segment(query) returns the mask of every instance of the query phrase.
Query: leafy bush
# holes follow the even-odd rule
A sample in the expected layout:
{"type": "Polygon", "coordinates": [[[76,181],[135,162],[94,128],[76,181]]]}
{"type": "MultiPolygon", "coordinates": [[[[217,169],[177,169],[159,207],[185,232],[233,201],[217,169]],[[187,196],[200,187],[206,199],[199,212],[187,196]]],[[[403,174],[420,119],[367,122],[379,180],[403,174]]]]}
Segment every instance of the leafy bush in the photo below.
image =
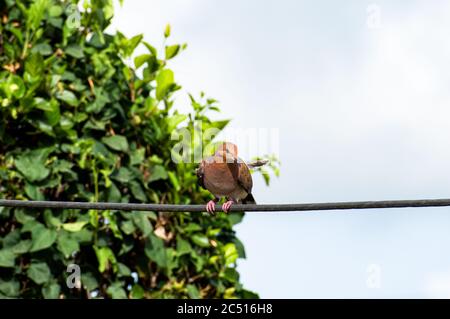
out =
{"type": "MultiPolygon", "coordinates": [[[[228,121],[211,121],[206,113],[218,111],[216,101],[202,95],[198,98],[191,97],[192,113],[180,114],[174,107],[173,93],[180,88],[166,63],[184,49],[184,45],[167,45],[162,55],[139,35],[128,39],[119,32],[112,35],[104,32],[113,15],[111,0],[87,0],[80,14],[73,1],[43,0],[7,0],[0,3],[0,145],[0,197],[27,200],[46,200],[171,203],[179,204],[204,203],[212,197],[209,193],[197,186],[194,163],[175,164],[171,159],[172,133],[184,128],[194,133],[194,121],[203,120],[203,131],[212,128],[223,129],[228,121]],[[123,62],[130,58],[138,45],[144,45],[149,53],[135,57],[133,66],[123,62]]],[[[244,217],[241,213],[211,217],[205,214],[186,213],[176,214],[152,212],[89,211],[50,209],[16,209],[0,207],[0,297],[46,298],[103,297],[121,298],[224,297],[257,297],[242,287],[235,265],[237,257],[245,257],[244,248],[231,228],[244,217]],[[81,287],[68,288],[66,281],[71,275],[66,268],[71,264],[79,265],[81,272],[81,287]]],[[[165,38],[170,36],[170,27],[166,27],[165,38]]]]}

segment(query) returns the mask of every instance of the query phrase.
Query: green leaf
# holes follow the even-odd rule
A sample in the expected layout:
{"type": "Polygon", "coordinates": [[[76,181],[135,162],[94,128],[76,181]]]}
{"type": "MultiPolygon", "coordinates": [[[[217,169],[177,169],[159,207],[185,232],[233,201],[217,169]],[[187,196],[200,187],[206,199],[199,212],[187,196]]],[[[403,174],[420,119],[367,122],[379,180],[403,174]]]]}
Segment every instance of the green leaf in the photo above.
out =
{"type": "Polygon", "coordinates": [[[118,226],[117,221],[116,215],[111,213],[111,211],[103,211],[102,215],[108,223],[107,224],[108,228],[113,232],[113,234],[116,238],[123,239],[123,236],[118,226]]]}
{"type": "Polygon", "coordinates": [[[225,279],[228,281],[233,283],[238,282],[239,278],[239,274],[237,272],[234,268],[226,268],[220,275],[220,277],[225,279]]]}
{"type": "Polygon", "coordinates": [[[37,83],[43,77],[44,73],[44,61],[42,55],[38,52],[33,52],[27,59],[25,63],[25,69],[24,80],[29,83],[37,83]]]}
{"type": "Polygon", "coordinates": [[[25,224],[36,219],[36,212],[30,211],[32,212],[27,212],[25,208],[16,208],[14,212],[15,216],[15,218],[19,223],[24,224],[25,224]]]}
{"type": "Polygon", "coordinates": [[[136,70],[137,69],[141,66],[153,56],[150,54],[143,54],[136,57],[135,56],[134,62],[136,70]]]}
{"type": "Polygon", "coordinates": [[[126,39],[126,38],[122,33],[118,32],[116,36],[117,39],[120,43],[121,52],[124,58],[126,58],[132,55],[135,49],[139,44],[144,36],[141,34],[135,36],[130,39],[126,39]]]}
{"type": "Polygon", "coordinates": [[[63,92],[57,92],[55,96],[56,96],[56,98],[66,103],[71,106],[77,106],[79,102],[74,93],[70,91],[66,90],[61,91],[63,92]]]}
{"type": "Polygon", "coordinates": [[[144,41],[143,43],[149,51],[153,56],[157,56],[157,51],[153,46],[148,43],[144,41]]]}
{"type": "Polygon", "coordinates": [[[203,234],[193,234],[191,238],[193,242],[197,245],[201,247],[210,247],[209,239],[203,234]]]}
{"type": "Polygon", "coordinates": [[[83,50],[79,45],[73,44],[71,45],[70,45],[65,49],[65,53],[75,58],[81,59],[84,55],[83,52],[83,50]]]}
{"type": "Polygon", "coordinates": [[[81,244],[86,244],[91,243],[93,235],[93,232],[85,228],[84,227],[81,231],[73,233],[71,233],[71,237],[76,240],[81,244]]]}
{"type": "Polygon", "coordinates": [[[63,28],[63,24],[64,20],[60,17],[50,17],[49,16],[48,23],[56,28],[61,29],[63,28]]]}
{"type": "Polygon", "coordinates": [[[133,174],[130,170],[125,167],[122,167],[111,177],[118,181],[122,183],[127,183],[134,178],[133,174]]]}
{"type": "Polygon", "coordinates": [[[192,263],[195,265],[196,272],[200,272],[203,270],[205,263],[206,262],[204,257],[201,256],[194,251],[192,251],[191,254],[190,253],[192,263]]]}
{"type": "Polygon", "coordinates": [[[0,267],[8,267],[13,268],[15,265],[15,256],[13,252],[9,249],[3,249],[1,250],[0,251],[0,267]]]}
{"type": "Polygon", "coordinates": [[[127,48],[128,52],[128,55],[131,55],[134,51],[137,46],[138,46],[141,41],[143,37],[143,35],[141,34],[135,36],[130,39],[129,39],[127,48]]]}
{"type": "Polygon", "coordinates": [[[202,230],[201,226],[195,223],[189,223],[188,225],[183,228],[185,232],[189,233],[191,232],[200,231],[202,230]]]}
{"type": "Polygon", "coordinates": [[[120,202],[122,196],[119,190],[115,184],[116,183],[111,182],[111,185],[108,190],[107,199],[110,202],[120,202]]]}
{"type": "Polygon", "coordinates": [[[32,245],[29,252],[33,252],[48,248],[49,247],[55,242],[57,235],[56,231],[54,230],[43,228],[39,228],[36,232],[32,234],[32,245]]]}
{"type": "Polygon", "coordinates": [[[11,248],[11,249],[13,253],[18,255],[23,254],[28,252],[31,247],[32,243],[32,241],[30,240],[22,240],[11,248]]]}
{"type": "Polygon", "coordinates": [[[133,233],[136,229],[132,221],[123,221],[120,227],[123,232],[127,235],[129,235],[133,233]]]}
{"type": "Polygon", "coordinates": [[[4,91],[5,89],[6,96],[10,98],[14,97],[18,99],[22,98],[24,96],[26,89],[23,81],[22,78],[16,75],[10,75],[7,80],[3,87],[4,91]]]}
{"type": "Polygon", "coordinates": [[[118,272],[119,276],[122,276],[127,277],[131,276],[131,271],[126,265],[122,263],[119,263],[117,264],[118,268],[118,272]]]}
{"type": "Polygon", "coordinates": [[[239,256],[238,252],[235,245],[233,243],[229,243],[224,246],[223,245],[222,251],[224,255],[225,259],[225,264],[228,265],[235,263],[235,262],[239,256]]]}
{"type": "Polygon", "coordinates": [[[140,148],[138,149],[133,151],[129,153],[130,159],[130,165],[135,165],[142,164],[145,158],[145,150],[144,148],[140,148]]]}
{"type": "Polygon", "coordinates": [[[164,31],[164,37],[167,38],[170,36],[171,32],[171,28],[170,24],[167,24],[164,31]]]}
{"type": "Polygon", "coordinates": [[[53,17],[57,17],[61,15],[63,12],[63,10],[61,6],[57,5],[53,5],[49,8],[48,12],[49,16],[53,17]]]}
{"type": "Polygon", "coordinates": [[[65,258],[69,258],[75,252],[79,251],[80,249],[78,241],[72,238],[66,233],[62,233],[58,236],[57,241],[57,247],[63,254],[65,258]]]}
{"type": "Polygon", "coordinates": [[[36,30],[40,25],[40,24],[44,17],[44,15],[49,6],[50,2],[49,0],[35,0],[29,8],[27,14],[27,27],[32,30],[36,30]]]}
{"type": "Polygon", "coordinates": [[[127,138],[121,135],[113,135],[115,136],[102,137],[102,142],[112,149],[118,151],[127,152],[129,147],[128,144],[127,138]]]}
{"type": "Polygon", "coordinates": [[[245,248],[242,242],[237,238],[236,237],[233,241],[236,247],[236,249],[238,253],[239,258],[246,258],[245,248]]]}
{"type": "Polygon", "coordinates": [[[34,98],[34,106],[38,109],[45,111],[52,111],[52,106],[50,105],[50,101],[47,100],[39,97],[35,97],[37,98],[34,98]]]}
{"type": "Polygon", "coordinates": [[[268,170],[262,169],[261,168],[260,172],[264,179],[266,186],[268,186],[270,182],[270,176],[268,172],[266,171],[268,170]]]}
{"type": "Polygon", "coordinates": [[[131,192],[135,198],[141,202],[145,202],[147,201],[147,197],[144,191],[139,182],[135,181],[131,181],[130,184],[130,188],[131,192]]]}
{"type": "Polygon", "coordinates": [[[177,239],[177,252],[180,256],[184,254],[189,253],[192,251],[192,248],[189,242],[179,237],[177,239]]]}
{"type": "Polygon", "coordinates": [[[50,269],[46,263],[42,262],[38,263],[32,263],[28,269],[27,272],[27,276],[31,279],[37,284],[42,284],[50,280],[51,274],[50,269]]]}
{"type": "Polygon", "coordinates": [[[186,119],[187,119],[187,115],[183,114],[173,114],[175,115],[166,118],[166,122],[168,127],[168,131],[171,132],[182,122],[186,119]]]}
{"type": "Polygon", "coordinates": [[[22,233],[31,232],[32,234],[32,236],[45,229],[45,226],[39,222],[38,222],[34,220],[31,220],[24,224],[21,230],[22,233]]]}
{"type": "Polygon", "coordinates": [[[47,284],[42,287],[42,293],[44,298],[47,299],[58,299],[60,294],[60,288],[59,284],[55,283],[50,283],[52,284],[47,284]]]}
{"type": "Polygon", "coordinates": [[[50,126],[54,126],[58,124],[60,121],[61,116],[59,103],[54,99],[52,99],[49,103],[50,109],[44,112],[45,118],[47,122],[50,126]]]}
{"type": "Polygon", "coordinates": [[[117,268],[117,263],[116,258],[113,251],[108,247],[94,247],[99,265],[98,268],[101,273],[102,273],[111,266],[114,268],[117,268]]]}
{"type": "Polygon", "coordinates": [[[209,123],[209,126],[220,130],[224,129],[227,124],[231,121],[229,120],[223,120],[221,121],[216,121],[209,123]]]}
{"type": "Polygon", "coordinates": [[[178,178],[175,173],[170,171],[171,172],[168,172],[169,179],[174,187],[174,188],[176,191],[180,191],[181,187],[179,183],[178,178]]]}
{"type": "Polygon", "coordinates": [[[1,240],[3,244],[3,248],[8,248],[13,246],[17,244],[21,239],[21,233],[20,229],[17,228],[17,229],[11,231],[1,240]]]}
{"type": "Polygon", "coordinates": [[[4,281],[0,279],[0,292],[9,297],[17,297],[19,294],[20,288],[20,284],[18,281],[14,280],[4,281]]]}
{"type": "Polygon", "coordinates": [[[97,280],[95,276],[90,272],[82,272],[81,277],[81,281],[83,286],[87,291],[91,291],[97,288],[98,288],[99,285],[97,280]]]}
{"type": "Polygon", "coordinates": [[[83,221],[78,221],[80,222],[76,222],[66,223],[62,224],[62,228],[70,232],[78,232],[89,222],[83,221]]]}
{"type": "Polygon", "coordinates": [[[144,298],[145,292],[143,288],[138,284],[134,284],[131,291],[131,298],[134,299],[140,299],[144,298]]]}
{"type": "Polygon", "coordinates": [[[153,261],[159,266],[163,268],[167,268],[167,261],[166,248],[165,250],[163,240],[153,235],[150,235],[147,239],[145,244],[145,248],[144,250],[146,255],[149,259],[153,261]]]}
{"type": "Polygon", "coordinates": [[[34,53],[38,53],[43,56],[45,56],[49,55],[53,53],[52,47],[49,44],[45,43],[39,43],[32,48],[31,52],[34,53]]]}
{"type": "Polygon", "coordinates": [[[179,53],[180,49],[180,45],[173,45],[169,46],[166,46],[165,51],[165,56],[166,60],[168,60],[174,57],[179,53]]]}
{"type": "Polygon", "coordinates": [[[126,299],[127,297],[127,295],[124,289],[123,288],[121,283],[114,283],[106,289],[109,296],[114,299],[126,299]]]}
{"type": "Polygon", "coordinates": [[[164,166],[160,165],[156,165],[154,166],[153,166],[150,173],[150,177],[148,181],[150,182],[162,179],[167,179],[168,177],[167,171],[166,170],[164,166]]]}
{"type": "Polygon", "coordinates": [[[44,200],[45,198],[43,194],[42,193],[42,189],[39,187],[35,185],[29,183],[25,183],[25,185],[24,189],[26,194],[30,199],[35,200],[44,200]]]}
{"type": "Polygon", "coordinates": [[[156,97],[158,100],[162,100],[168,93],[170,89],[174,84],[174,76],[173,72],[169,69],[164,69],[159,72],[156,78],[157,87],[156,88],[156,97]]]}
{"type": "Polygon", "coordinates": [[[232,212],[227,215],[228,219],[231,224],[231,225],[235,225],[241,222],[245,215],[244,213],[240,212],[232,212]]]}
{"type": "Polygon", "coordinates": [[[131,211],[132,217],[132,219],[134,223],[141,231],[143,236],[146,237],[153,231],[153,227],[147,216],[145,215],[141,212],[137,211],[133,211],[132,213],[131,211]]]}
{"type": "Polygon", "coordinates": [[[49,175],[50,171],[49,169],[45,167],[44,163],[36,160],[33,156],[33,154],[27,154],[23,155],[20,155],[16,158],[15,163],[16,168],[23,174],[25,178],[31,182],[40,181],[44,179],[49,175]]]}
{"type": "Polygon", "coordinates": [[[193,284],[188,284],[186,287],[187,292],[190,298],[193,299],[199,299],[201,298],[200,293],[196,286],[192,285],[193,284]]]}
{"type": "Polygon", "coordinates": [[[119,255],[121,255],[125,254],[129,252],[134,248],[135,248],[134,241],[129,237],[126,238],[125,237],[122,243],[121,248],[119,252],[119,255]]]}
{"type": "Polygon", "coordinates": [[[61,227],[62,223],[58,216],[59,215],[55,210],[55,212],[50,209],[46,209],[44,212],[44,220],[46,225],[50,228],[56,227],[57,228],[61,227]]]}

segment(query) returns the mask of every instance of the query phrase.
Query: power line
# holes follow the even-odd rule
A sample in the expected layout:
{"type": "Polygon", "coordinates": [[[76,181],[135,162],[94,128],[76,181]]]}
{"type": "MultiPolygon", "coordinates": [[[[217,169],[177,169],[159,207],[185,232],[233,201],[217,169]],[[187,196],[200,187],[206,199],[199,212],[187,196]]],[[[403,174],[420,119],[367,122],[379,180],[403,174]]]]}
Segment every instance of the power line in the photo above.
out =
{"type": "MultiPolygon", "coordinates": [[[[450,206],[450,199],[424,199],[420,200],[399,200],[377,201],[340,202],[322,203],[286,204],[263,204],[259,205],[255,204],[234,204],[229,211],[262,212],[269,212],[308,211],[337,210],[362,209],[387,208],[426,207],[431,207],[450,206]]],[[[135,211],[150,211],[173,212],[205,212],[205,205],[186,205],[164,204],[115,203],[101,202],[80,202],[58,201],[34,201],[12,200],[0,199],[0,207],[44,208],[63,209],[83,209],[106,210],[135,211]]],[[[222,211],[221,205],[216,205],[216,211],[222,211]]]]}

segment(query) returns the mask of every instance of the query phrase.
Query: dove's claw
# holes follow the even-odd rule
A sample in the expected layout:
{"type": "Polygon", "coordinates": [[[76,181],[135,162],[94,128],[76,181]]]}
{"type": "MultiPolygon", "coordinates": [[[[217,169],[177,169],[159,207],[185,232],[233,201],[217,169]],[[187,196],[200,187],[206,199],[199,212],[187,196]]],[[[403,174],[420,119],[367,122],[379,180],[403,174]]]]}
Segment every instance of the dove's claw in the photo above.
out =
{"type": "Polygon", "coordinates": [[[211,200],[206,204],[206,211],[211,214],[214,214],[215,212],[215,203],[216,205],[215,201],[211,200]]]}
{"type": "Polygon", "coordinates": [[[230,200],[226,202],[222,205],[222,207],[223,211],[227,213],[228,213],[230,208],[232,205],[233,203],[234,205],[234,201],[230,200]]]}

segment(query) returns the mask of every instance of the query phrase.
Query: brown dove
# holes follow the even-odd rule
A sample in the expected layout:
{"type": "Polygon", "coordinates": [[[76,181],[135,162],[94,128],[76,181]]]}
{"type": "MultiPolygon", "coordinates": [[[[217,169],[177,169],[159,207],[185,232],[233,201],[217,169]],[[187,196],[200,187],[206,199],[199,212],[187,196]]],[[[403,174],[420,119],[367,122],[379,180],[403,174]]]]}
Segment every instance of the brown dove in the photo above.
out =
{"type": "Polygon", "coordinates": [[[236,145],[228,142],[224,142],[213,155],[203,160],[200,164],[196,172],[200,186],[210,191],[216,198],[208,202],[206,206],[207,212],[213,214],[215,210],[215,204],[219,201],[221,197],[225,197],[227,201],[222,206],[223,211],[228,212],[233,203],[256,204],[251,192],[253,184],[249,168],[264,165],[268,161],[259,161],[248,165],[238,157],[238,151],[236,145]]]}

